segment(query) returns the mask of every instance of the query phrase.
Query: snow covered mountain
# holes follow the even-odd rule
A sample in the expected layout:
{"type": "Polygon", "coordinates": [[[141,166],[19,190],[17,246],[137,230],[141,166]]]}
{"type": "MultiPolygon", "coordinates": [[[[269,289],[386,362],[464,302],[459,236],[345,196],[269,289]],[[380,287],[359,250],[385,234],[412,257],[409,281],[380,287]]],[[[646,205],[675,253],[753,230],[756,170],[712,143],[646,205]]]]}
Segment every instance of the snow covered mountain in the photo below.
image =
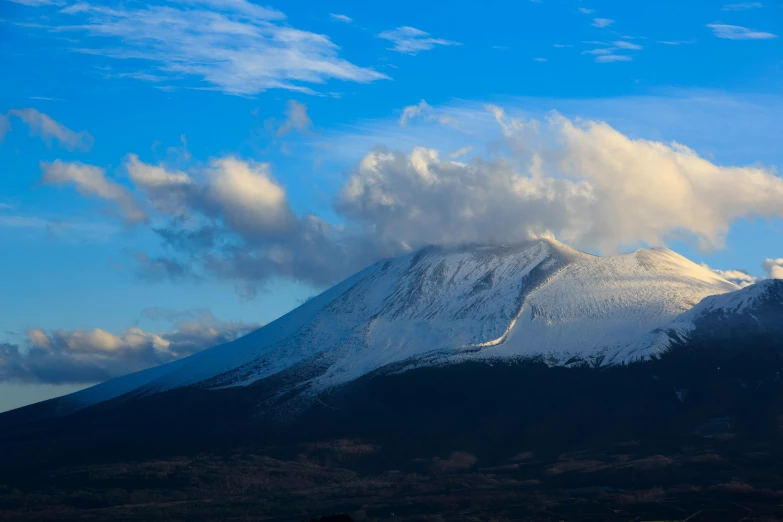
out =
{"type": "Polygon", "coordinates": [[[766,336],[776,336],[783,339],[783,279],[768,279],[734,292],[706,297],[696,306],[682,314],[669,324],[657,329],[642,337],[634,344],[629,346],[620,356],[627,358],[633,354],[659,353],[684,342],[698,342],[705,341],[713,343],[725,341],[739,341],[766,336]]]}
{"type": "Polygon", "coordinates": [[[272,378],[280,380],[281,391],[316,392],[348,382],[381,368],[396,371],[424,365],[440,365],[475,359],[497,359],[543,357],[550,365],[567,364],[579,360],[606,365],[645,358],[669,347],[661,332],[675,328],[683,329],[708,307],[730,310],[735,294],[728,294],[725,301],[706,301],[694,309],[705,297],[737,291],[739,287],[667,249],[643,249],[627,255],[600,257],[586,254],[555,241],[543,239],[511,246],[430,247],[395,259],[381,261],[352,276],[279,319],[231,343],[215,347],[178,361],[110,381],[63,398],[58,405],[64,413],[123,395],[147,395],[186,386],[212,389],[248,385],[272,378]]]}

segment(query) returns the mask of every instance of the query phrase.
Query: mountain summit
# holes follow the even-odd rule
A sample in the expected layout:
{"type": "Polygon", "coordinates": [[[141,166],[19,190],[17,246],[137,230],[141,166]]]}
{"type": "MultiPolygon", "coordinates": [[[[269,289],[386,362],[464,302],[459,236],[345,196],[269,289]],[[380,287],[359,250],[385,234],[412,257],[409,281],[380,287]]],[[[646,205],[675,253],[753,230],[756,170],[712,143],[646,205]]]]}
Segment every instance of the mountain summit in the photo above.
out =
{"type": "Polygon", "coordinates": [[[599,257],[581,252],[554,240],[542,239],[509,246],[430,247],[396,258],[380,261],[338,284],[275,321],[235,341],[215,347],[175,362],[116,379],[57,400],[61,414],[124,395],[144,396],[187,386],[210,389],[251,385],[272,377],[281,383],[279,393],[312,394],[355,380],[369,373],[469,361],[537,358],[552,366],[584,362],[597,366],[642,360],[669,348],[660,336],[673,327],[683,331],[685,318],[675,322],[706,297],[740,290],[735,284],[665,248],[644,249],[625,255],[599,257]]]}

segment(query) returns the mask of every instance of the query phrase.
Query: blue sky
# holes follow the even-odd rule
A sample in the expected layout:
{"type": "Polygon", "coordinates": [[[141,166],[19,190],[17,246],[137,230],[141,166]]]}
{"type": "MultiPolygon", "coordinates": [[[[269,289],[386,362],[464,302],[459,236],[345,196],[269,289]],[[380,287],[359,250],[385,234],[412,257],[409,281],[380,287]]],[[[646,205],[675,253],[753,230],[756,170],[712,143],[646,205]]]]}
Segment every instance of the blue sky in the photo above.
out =
{"type": "Polygon", "coordinates": [[[174,0],[160,3],[0,0],[0,178],[0,411],[79,388],[119,374],[171,360],[233,338],[290,310],[308,297],[373,260],[437,242],[514,241],[547,233],[591,252],[608,254],[663,244],[743,282],[783,274],[783,148],[783,7],[777,2],[643,2],[552,0],[430,3],[317,2],[253,3],[242,0],[174,0]]]}

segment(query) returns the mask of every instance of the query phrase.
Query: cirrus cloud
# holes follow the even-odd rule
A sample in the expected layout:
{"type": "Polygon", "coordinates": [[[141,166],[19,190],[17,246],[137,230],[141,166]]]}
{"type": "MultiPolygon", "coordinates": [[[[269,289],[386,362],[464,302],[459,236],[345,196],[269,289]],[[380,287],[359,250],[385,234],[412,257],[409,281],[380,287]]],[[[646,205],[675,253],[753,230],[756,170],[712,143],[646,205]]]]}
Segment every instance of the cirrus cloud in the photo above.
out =
{"type": "Polygon", "coordinates": [[[706,26],[713,30],[714,37],[715,36],[722,39],[737,40],[764,40],[777,38],[777,35],[768,32],[755,30],[740,26],[726,24],[717,22],[706,26]]]}
{"type": "Polygon", "coordinates": [[[313,94],[313,86],[332,80],[367,83],[389,77],[370,68],[358,66],[340,57],[340,48],[325,35],[295,28],[285,23],[285,15],[279,11],[262,7],[245,0],[209,0],[189,2],[170,0],[157,5],[75,3],[61,10],[58,16],[52,15],[48,24],[27,28],[63,33],[75,33],[90,37],[70,51],[119,59],[126,64],[140,61],[145,64],[141,70],[123,70],[110,76],[150,81],[165,88],[180,87],[209,88],[236,95],[253,95],[268,89],[285,89],[313,94]],[[63,15],[74,19],[63,19],[63,15]]]}
{"type": "Polygon", "coordinates": [[[394,45],[391,50],[405,54],[415,55],[422,51],[433,49],[436,46],[452,46],[461,45],[461,43],[443,39],[431,37],[429,33],[413,27],[406,26],[402,26],[395,29],[381,32],[377,37],[391,41],[394,45]]]}

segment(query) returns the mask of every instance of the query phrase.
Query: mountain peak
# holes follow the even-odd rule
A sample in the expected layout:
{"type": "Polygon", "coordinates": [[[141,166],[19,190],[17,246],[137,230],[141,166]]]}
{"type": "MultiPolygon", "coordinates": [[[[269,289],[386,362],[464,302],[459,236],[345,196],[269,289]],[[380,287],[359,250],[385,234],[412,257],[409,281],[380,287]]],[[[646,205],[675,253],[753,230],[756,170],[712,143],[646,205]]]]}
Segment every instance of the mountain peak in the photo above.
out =
{"type": "Polygon", "coordinates": [[[620,362],[638,357],[623,350],[647,333],[668,324],[708,296],[737,290],[736,286],[668,249],[642,249],[630,254],[601,257],[581,252],[549,237],[512,244],[430,246],[368,267],[282,317],[240,339],[169,364],[110,381],[71,396],[70,400],[85,406],[127,393],[149,394],[184,386],[215,388],[246,385],[266,379],[285,382],[289,393],[304,394],[347,383],[371,372],[471,360],[543,357],[551,364],[564,364],[575,359],[620,362]]]}

